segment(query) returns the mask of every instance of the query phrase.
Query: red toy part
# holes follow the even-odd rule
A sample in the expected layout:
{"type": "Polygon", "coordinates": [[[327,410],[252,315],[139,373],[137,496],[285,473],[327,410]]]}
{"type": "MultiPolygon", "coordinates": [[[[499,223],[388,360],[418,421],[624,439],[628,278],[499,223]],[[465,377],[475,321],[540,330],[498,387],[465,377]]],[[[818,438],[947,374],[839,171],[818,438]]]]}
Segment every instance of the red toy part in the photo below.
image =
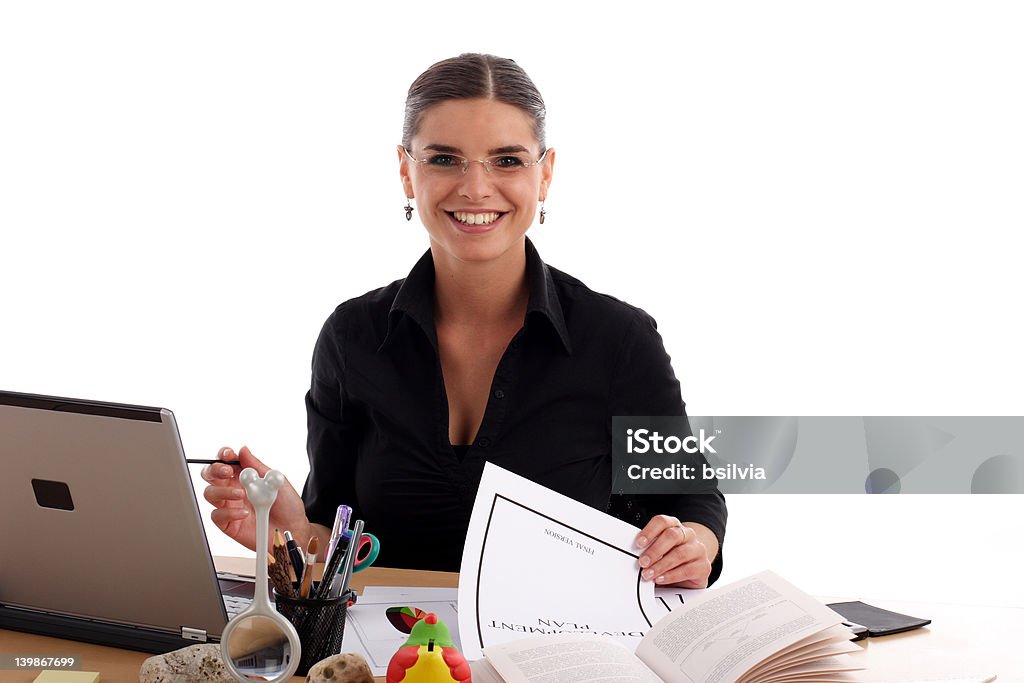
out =
{"type": "Polygon", "coordinates": [[[386,675],[386,683],[399,683],[405,678],[407,670],[416,664],[418,658],[419,646],[415,645],[401,647],[392,658],[389,664],[386,675]]]}
{"type": "Polygon", "coordinates": [[[448,666],[454,679],[460,683],[471,683],[472,677],[470,666],[466,659],[459,650],[453,647],[442,647],[442,653],[443,659],[448,666]]]}

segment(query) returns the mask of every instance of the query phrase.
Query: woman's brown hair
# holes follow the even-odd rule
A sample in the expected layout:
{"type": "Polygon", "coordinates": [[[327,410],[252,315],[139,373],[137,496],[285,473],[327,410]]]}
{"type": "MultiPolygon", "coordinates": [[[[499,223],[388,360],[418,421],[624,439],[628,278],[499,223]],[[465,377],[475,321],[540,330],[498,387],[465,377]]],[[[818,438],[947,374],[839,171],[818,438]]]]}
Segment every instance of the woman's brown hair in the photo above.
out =
{"type": "Polygon", "coordinates": [[[511,59],[497,57],[489,54],[465,53],[456,57],[444,60],[431,66],[414,81],[408,92],[405,109],[402,143],[407,149],[411,147],[411,139],[416,134],[422,114],[432,105],[446,100],[480,98],[491,99],[518,107],[532,117],[534,124],[534,133],[542,154],[545,149],[545,105],[540,93],[525,71],[511,59]]]}

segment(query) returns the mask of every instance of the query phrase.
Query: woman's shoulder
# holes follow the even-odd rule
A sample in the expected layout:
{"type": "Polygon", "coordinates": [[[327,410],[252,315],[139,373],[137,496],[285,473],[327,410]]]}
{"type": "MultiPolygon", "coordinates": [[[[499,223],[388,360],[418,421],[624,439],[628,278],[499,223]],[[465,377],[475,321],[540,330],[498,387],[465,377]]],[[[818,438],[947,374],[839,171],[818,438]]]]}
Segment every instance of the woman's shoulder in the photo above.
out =
{"type": "Polygon", "coordinates": [[[585,326],[598,325],[602,328],[623,331],[633,328],[638,325],[649,325],[656,328],[656,323],[653,317],[643,309],[609,294],[593,290],[576,277],[548,265],[547,267],[568,325],[579,324],[585,326]]]}
{"type": "Polygon", "coordinates": [[[369,291],[361,295],[348,299],[337,305],[324,322],[321,337],[329,336],[336,340],[344,339],[350,341],[355,337],[378,338],[386,331],[388,315],[404,280],[400,279],[387,285],[369,291]]]}
{"type": "Polygon", "coordinates": [[[404,280],[400,279],[387,285],[369,291],[359,296],[353,297],[338,304],[328,318],[329,322],[341,323],[362,317],[375,317],[383,315],[385,319],[404,280]]]}

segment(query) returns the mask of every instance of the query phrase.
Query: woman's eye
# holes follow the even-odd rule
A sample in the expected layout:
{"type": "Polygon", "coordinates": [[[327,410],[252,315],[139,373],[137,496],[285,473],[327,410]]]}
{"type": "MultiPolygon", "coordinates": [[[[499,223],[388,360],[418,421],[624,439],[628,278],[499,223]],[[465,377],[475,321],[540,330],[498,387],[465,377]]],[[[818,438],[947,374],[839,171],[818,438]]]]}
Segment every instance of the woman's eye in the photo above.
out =
{"type": "Polygon", "coordinates": [[[524,166],[525,162],[521,158],[514,156],[499,156],[494,158],[492,163],[499,168],[518,168],[524,166]]]}
{"type": "Polygon", "coordinates": [[[433,166],[448,167],[453,166],[458,164],[457,158],[452,155],[446,154],[436,154],[428,157],[428,163],[433,166]]]}

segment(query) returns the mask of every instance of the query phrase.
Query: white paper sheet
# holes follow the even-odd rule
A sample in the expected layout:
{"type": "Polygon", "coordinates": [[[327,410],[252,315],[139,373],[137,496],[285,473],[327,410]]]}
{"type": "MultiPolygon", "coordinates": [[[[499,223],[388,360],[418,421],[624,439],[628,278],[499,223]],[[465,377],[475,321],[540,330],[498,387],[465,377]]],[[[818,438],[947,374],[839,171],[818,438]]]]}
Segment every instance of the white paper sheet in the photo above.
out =
{"type": "Polygon", "coordinates": [[[414,607],[428,613],[435,613],[449,628],[454,644],[460,647],[457,599],[457,588],[376,587],[371,590],[369,586],[353,606],[348,609],[342,647],[342,651],[361,654],[367,661],[374,676],[384,676],[391,657],[407,641],[408,635],[395,628],[387,618],[387,608],[397,606],[414,607]]]}
{"type": "Polygon", "coordinates": [[[482,648],[541,633],[582,632],[610,635],[633,651],[652,623],[665,614],[665,607],[654,599],[654,583],[641,580],[634,541],[640,530],[626,523],[487,462],[471,517],[460,573],[459,600],[463,654],[470,660],[482,657],[482,648]]]}
{"type": "Polygon", "coordinates": [[[655,596],[657,601],[665,610],[669,612],[690,602],[711,589],[690,589],[663,587],[655,586],[655,596]]]}

